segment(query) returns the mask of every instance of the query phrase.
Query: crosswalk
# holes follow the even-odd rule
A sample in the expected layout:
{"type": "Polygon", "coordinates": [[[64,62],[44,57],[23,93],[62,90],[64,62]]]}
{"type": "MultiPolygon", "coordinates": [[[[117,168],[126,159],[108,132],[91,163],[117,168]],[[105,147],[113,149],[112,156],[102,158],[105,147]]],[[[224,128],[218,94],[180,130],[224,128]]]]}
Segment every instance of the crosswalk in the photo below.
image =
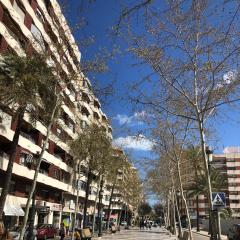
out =
{"type": "Polygon", "coordinates": [[[154,229],[154,228],[151,230],[140,230],[134,229],[121,231],[116,233],[117,234],[109,234],[102,237],[103,240],[174,240],[177,238],[174,236],[170,236],[168,232],[164,229],[162,228],[158,228],[154,229]]]}

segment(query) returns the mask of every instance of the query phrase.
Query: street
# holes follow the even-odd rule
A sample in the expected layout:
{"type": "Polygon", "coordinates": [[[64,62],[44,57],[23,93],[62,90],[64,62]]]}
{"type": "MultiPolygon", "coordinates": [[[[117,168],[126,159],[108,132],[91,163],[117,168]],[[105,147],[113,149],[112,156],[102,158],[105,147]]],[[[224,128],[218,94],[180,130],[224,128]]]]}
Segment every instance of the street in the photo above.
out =
{"type": "MultiPolygon", "coordinates": [[[[103,236],[103,240],[149,240],[173,240],[178,239],[174,236],[170,236],[167,230],[163,228],[154,228],[151,230],[142,230],[136,229],[126,230],[122,230],[122,231],[115,234],[107,235],[103,236]]],[[[195,240],[208,240],[209,238],[208,236],[204,236],[199,234],[193,233],[194,239],[195,240]]]]}
{"type": "Polygon", "coordinates": [[[177,238],[175,237],[170,237],[169,233],[163,228],[154,228],[151,230],[141,230],[135,229],[127,230],[123,230],[115,234],[112,234],[106,235],[102,238],[105,240],[110,240],[114,239],[121,240],[149,240],[147,239],[156,240],[160,240],[158,239],[165,240],[174,240],[177,238]]]}
{"type": "MultiPolygon", "coordinates": [[[[154,228],[151,230],[141,230],[137,229],[123,230],[120,231],[115,234],[107,234],[102,236],[102,239],[105,240],[173,240],[178,239],[174,236],[170,236],[170,235],[166,229],[162,228],[154,228]]],[[[209,240],[209,237],[198,233],[193,232],[193,234],[194,240],[209,240]]],[[[64,239],[66,240],[70,240],[70,237],[66,238],[64,239]]],[[[92,238],[95,239],[99,239],[96,237],[92,238]]],[[[58,237],[55,239],[59,239],[58,237]]]]}

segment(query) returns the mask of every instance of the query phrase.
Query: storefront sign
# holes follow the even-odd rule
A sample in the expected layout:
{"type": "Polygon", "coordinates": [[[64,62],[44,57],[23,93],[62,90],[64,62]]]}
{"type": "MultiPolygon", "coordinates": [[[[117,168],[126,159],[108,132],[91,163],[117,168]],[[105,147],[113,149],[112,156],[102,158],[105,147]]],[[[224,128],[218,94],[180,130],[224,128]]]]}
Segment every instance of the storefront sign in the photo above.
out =
{"type": "Polygon", "coordinates": [[[37,207],[37,212],[40,214],[45,214],[45,215],[49,214],[50,210],[50,208],[48,207],[39,207],[38,209],[37,207]]]}
{"type": "Polygon", "coordinates": [[[53,203],[50,205],[50,209],[53,211],[62,211],[62,204],[59,204],[53,203]]]}

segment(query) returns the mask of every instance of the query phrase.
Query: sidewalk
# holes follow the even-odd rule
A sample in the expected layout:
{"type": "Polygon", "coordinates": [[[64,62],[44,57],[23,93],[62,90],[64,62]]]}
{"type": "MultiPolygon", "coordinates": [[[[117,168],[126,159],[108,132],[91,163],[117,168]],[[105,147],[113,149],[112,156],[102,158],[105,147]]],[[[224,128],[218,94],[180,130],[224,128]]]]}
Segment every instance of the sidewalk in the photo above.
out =
{"type": "MultiPolygon", "coordinates": [[[[208,237],[210,237],[210,234],[209,236],[207,231],[200,230],[200,232],[196,232],[198,231],[194,228],[192,229],[193,233],[208,237]]],[[[227,240],[228,239],[226,235],[221,235],[221,239],[223,240],[227,240]]]]}

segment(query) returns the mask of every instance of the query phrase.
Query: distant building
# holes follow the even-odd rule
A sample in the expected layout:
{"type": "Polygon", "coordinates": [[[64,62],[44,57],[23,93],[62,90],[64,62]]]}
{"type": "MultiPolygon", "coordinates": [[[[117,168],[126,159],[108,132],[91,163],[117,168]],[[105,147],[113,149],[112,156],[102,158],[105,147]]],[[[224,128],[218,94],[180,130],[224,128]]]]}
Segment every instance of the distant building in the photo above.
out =
{"type": "MultiPolygon", "coordinates": [[[[224,153],[220,154],[213,154],[213,160],[211,163],[211,169],[213,168],[217,170],[224,176],[227,178],[227,187],[220,189],[221,192],[225,192],[226,196],[226,208],[230,208],[233,212],[234,217],[240,218],[240,147],[228,147],[224,149],[224,153]]],[[[199,195],[199,212],[201,217],[208,216],[208,204],[207,195],[199,195]]],[[[189,206],[191,215],[196,217],[196,198],[192,198],[187,201],[189,206]]]]}

